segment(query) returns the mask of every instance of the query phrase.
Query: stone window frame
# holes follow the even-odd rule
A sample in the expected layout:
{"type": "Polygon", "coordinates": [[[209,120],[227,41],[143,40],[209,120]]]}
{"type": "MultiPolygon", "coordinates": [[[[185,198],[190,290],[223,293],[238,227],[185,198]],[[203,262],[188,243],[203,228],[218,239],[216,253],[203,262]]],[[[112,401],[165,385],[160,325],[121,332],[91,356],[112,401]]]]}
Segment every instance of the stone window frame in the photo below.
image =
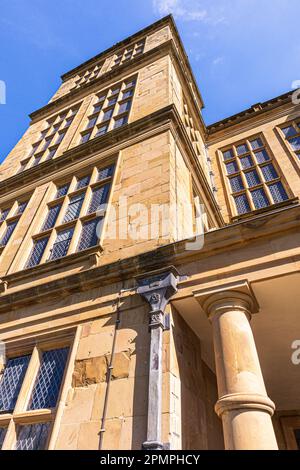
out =
{"type": "Polygon", "coordinates": [[[43,216],[40,216],[34,228],[34,233],[31,237],[31,243],[26,243],[26,253],[22,255],[23,263],[22,270],[31,269],[36,267],[54,262],[58,259],[63,259],[70,255],[83,252],[90,249],[91,247],[86,248],[82,251],[78,251],[79,244],[83,226],[88,221],[99,219],[103,222],[100,235],[97,246],[101,247],[104,234],[104,225],[106,221],[106,210],[89,213],[88,209],[92,199],[93,191],[98,188],[109,186],[108,191],[106,205],[109,206],[112,195],[117,162],[115,158],[104,164],[99,164],[87,170],[83,170],[79,173],[62,181],[61,179],[58,184],[53,184],[48,197],[48,201],[43,212],[43,216]],[[66,253],[63,257],[51,259],[51,251],[59,233],[70,228],[74,228],[71,240],[66,253]],[[63,222],[71,198],[82,193],[85,194],[81,208],[78,217],[66,222],[63,222]],[[28,266],[34,247],[35,241],[44,238],[48,236],[48,240],[40,261],[36,264],[28,266]],[[48,214],[49,208],[59,205],[61,205],[58,215],[52,227],[43,231],[42,229],[48,214]],[[111,167],[112,169],[110,176],[98,180],[98,176],[100,172],[111,167]],[[78,181],[87,176],[90,175],[90,179],[87,185],[78,189],[77,188],[78,181]],[[56,196],[58,189],[68,184],[68,188],[65,194],[57,198],[56,196]]]}
{"type": "Polygon", "coordinates": [[[268,210],[282,204],[285,204],[294,197],[285,178],[263,132],[261,132],[246,137],[220,148],[217,152],[225,188],[226,197],[230,211],[231,216],[236,218],[245,217],[264,210],[268,210]],[[251,195],[251,191],[262,188],[268,200],[268,205],[263,208],[256,208],[251,195]],[[268,186],[280,182],[284,190],[288,198],[281,202],[276,202],[275,203],[268,186]],[[250,207],[250,211],[243,213],[238,212],[234,198],[245,194],[250,207]],[[267,181],[264,176],[261,168],[266,166],[270,163],[274,168],[278,177],[271,180],[267,181]],[[246,178],[246,173],[254,170],[258,173],[260,180],[259,184],[252,186],[249,185],[246,178]],[[230,179],[236,176],[240,176],[244,189],[234,192],[230,183],[230,179]],[[263,150],[267,152],[269,159],[261,163],[256,159],[255,153],[263,150]],[[234,173],[228,174],[226,170],[226,164],[236,162],[238,170],[234,173]],[[242,168],[241,159],[250,156],[254,164],[246,168],[242,168]],[[260,139],[264,145],[253,149],[250,142],[260,139]],[[245,144],[248,148],[247,152],[239,155],[236,149],[245,144]],[[233,158],[228,159],[224,159],[224,153],[232,151],[233,158]]]}
{"type": "Polygon", "coordinates": [[[137,87],[138,78],[138,74],[134,74],[103,89],[96,93],[83,120],[77,144],[78,145],[85,143],[96,137],[106,134],[112,130],[127,124],[130,122],[130,116],[137,87]],[[119,114],[119,110],[121,105],[128,102],[130,103],[130,108],[124,112],[119,114]],[[116,127],[115,123],[124,117],[126,118],[126,122],[120,126],[116,127]],[[125,92],[132,92],[132,96],[123,97],[125,92]],[[111,113],[105,121],[104,118],[105,113],[111,113]],[[98,133],[101,128],[106,128],[102,133],[98,133]],[[116,103],[110,104],[113,98],[114,98],[116,103]],[[92,125],[88,125],[94,120],[95,121],[92,125]],[[119,89],[118,93],[114,92],[119,89]],[[131,82],[133,85],[129,86],[131,82]]]}
{"type": "Polygon", "coordinates": [[[296,438],[295,435],[295,430],[300,430],[300,417],[299,415],[297,416],[284,416],[280,417],[280,422],[282,427],[285,440],[287,448],[287,450],[300,450],[297,444],[296,438]]]}
{"type": "Polygon", "coordinates": [[[300,150],[294,150],[290,142],[291,139],[294,138],[298,137],[300,140],[300,116],[295,118],[294,119],[284,123],[279,126],[277,126],[277,131],[278,131],[281,138],[284,143],[284,145],[288,150],[290,154],[291,154],[298,165],[300,164],[300,150]],[[283,129],[287,128],[288,127],[293,127],[295,130],[295,135],[288,137],[284,134],[283,129]]]}
{"type": "MultiPolygon", "coordinates": [[[[51,423],[47,442],[46,449],[53,450],[55,446],[59,431],[59,427],[66,401],[68,392],[71,386],[75,360],[81,333],[81,327],[77,326],[68,329],[62,332],[58,331],[50,335],[42,335],[31,337],[25,340],[9,341],[6,345],[6,355],[7,359],[14,358],[26,355],[31,355],[30,359],[18,396],[14,409],[11,413],[0,414],[0,426],[7,428],[1,450],[13,450],[17,440],[17,427],[40,423],[51,423]],[[68,356],[66,362],[55,409],[47,409],[27,410],[39,370],[41,362],[41,354],[45,351],[69,347],[68,356]]],[[[4,369],[4,364],[0,364],[2,372],[4,369]]]]}
{"type": "Polygon", "coordinates": [[[114,69],[119,66],[129,62],[133,59],[138,56],[140,56],[144,53],[145,49],[146,41],[146,37],[132,43],[125,48],[114,54],[112,61],[112,69],[114,69]]]}
{"type": "Polygon", "coordinates": [[[79,110],[81,103],[80,103],[63,110],[51,117],[45,120],[42,131],[40,131],[39,137],[32,145],[28,156],[24,159],[20,161],[20,165],[17,171],[18,174],[30,168],[32,168],[45,161],[52,159],[57,156],[60,147],[69,131],[72,124],[79,110]],[[63,138],[59,139],[63,133],[63,138]],[[72,118],[71,122],[68,121],[72,118]],[[49,145],[46,144],[50,141],[49,145]]]}
{"type": "Polygon", "coordinates": [[[7,203],[3,206],[4,210],[0,208],[0,220],[1,218],[1,214],[8,210],[6,217],[0,221],[0,244],[3,237],[6,232],[8,226],[16,221],[16,226],[11,234],[9,239],[5,245],[0,245],[0,256],[3,251],[7,246],[10,241],[14,231],[17,227],[18,224],[28,205],[31,196],[27,196],[14,201],[13,203],[7,203]]]}

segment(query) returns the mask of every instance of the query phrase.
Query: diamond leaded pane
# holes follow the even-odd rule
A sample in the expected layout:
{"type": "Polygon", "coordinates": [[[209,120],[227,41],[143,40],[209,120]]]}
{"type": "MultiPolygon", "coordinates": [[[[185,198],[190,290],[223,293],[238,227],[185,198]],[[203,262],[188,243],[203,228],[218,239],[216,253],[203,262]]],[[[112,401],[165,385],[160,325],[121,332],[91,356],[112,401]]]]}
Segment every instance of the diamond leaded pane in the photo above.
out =
{"type": "Polygon", "coordinates": [[[233,150],[232,149],[228,149],[230,150],[223,151],[223,157],[225,161],[230,159],[234,158],[233,150]]]}
{"type": "Polygon", "coordinates": [[[62,348],[43,352],[40,368],[32,394],[28,409],[30,410],[50,408],[55,408],[59,394],[64,372],[69,350],[69,348],[62,348]]]}
{"type": "Polygon", "coordinates": [[[259,188],[261,189],[257,189],[251,192],[253,202],[256,209],[264,208],[270,205],[270,204],[263,188],[259,188]]]}
{"type": "Polygon", "coordinates": [[[1,210],[0,217],[0,223],[4,221],[7,217],[9,213],[10,209],[6,209],[2,211],[1,210]]]}
{"type": "Polygon", "coordinates": [[[248,152],[249,151],[248,146],[246,143],[244,144],[243,144],[236,146],[237,153],[238,155],[242,155],[248,152]]]}
{"type": "Polygon", "coordinates": [[[78,179],[76,187],[76,190],[80,189],[84,187],[88,186],[88,185],[90,181],[90,175],[88,175],[82,178],[78,179]]]}
{"type": "Polygon", "coordinates": [[[29,362],[30,357],[29,355],[16,358],[8,359],[4,372],[0,381],[0,412],[6,412],[13,411],[18,397],[29,362]]]}
{"type": "Polygon", "coordinates": [[[261,167],[261,168],[265,181],[271,181],[279,177],[273,165],[272,164],[268,164],[268,165],[261,167]]]}
{"type": "Polygon", "coordinates": [[[73,235],[74,230],[73,226],[72,228],[67,229],[58,233],[56,241],[53,246],[49,259],[52,260],[62,257],[66,255],[73,235]]]}
{"type": "Polygon", "coordinates": [[[253,171],[247,172],[245,174],[248,186],[251,187],[252,187],[256,186],[260,184],[260,179],[258,174],[256,170],[251,170],[253,171]]]}
{"type": "Polygon", "coordinates": [[[69,184],[66,184],[58,188],[55,199],[57,199],[61,197],[66,195],[68,191],[69,187],[69,184]]]}
{"type": "Polygon", "coordinates": [[[17,440],[15,446],[15,450],[45,450],[47,442],[50,429],[50,423],[36,423],[38,424],[33,424],[21,426],[18,427],[17,436],[17,440]]]}
{"type": "Polygon", "coordinates": [[[281,182],[279,182],[269,185],[269,189],[275,204],[276,203],[282,202],[288,199],[288,196],[281,182]]]}
{"type": "Polygon", "coordinates": [[[39,264],[41,260],[46,247],[49,239],[49,237],[45,237],[35,241],[34,244],[33,248],[25,268],[29,268],[35,266],[39,264]]]}
{"type": "Polygon", "coordinates": [[[243,194],[235,197],[234,198],[238,214],[244,214],[251,211],[250,206],[246,195],[244,194],[243,194]]]}
{"type": "Polygon", "coordinates": [[[231,162],[226,164],[226,170],[228,175],[233,174],[239,171],[238,166],[236,162],[237,161],[233,161],[231,162]]]}
{"type": "Polygon", "coordinates": [[[69,205],[66,212],[63,222],[64,223],[75,219],[78,218],[83,202],[85,193],[81,193],[80,195],[74,196],[70,199],[69,205]]]}
{"type": "Polygon", "coordinates": [[[239,176],[235,176],[237,177],[230,178],[230,182],[231,186],[233,192],[237,192],[243,190],[244,188],[243,182],[241,177],[239,176]]]}
{"type": "Polygon", "coordinates": [[[101,233],[101,224],[99,223],[101,219],[97,218],[87,222],[83,225],[80,239],[78,247],[78,251],[81,251],[90,247],[97,245],[100,233],[101,233]]]}
{"type": "Polygon", "coordinates": [[[18,204],[17,215],[18,213],[18,215],[23,213],[28,203],[27,201],[23,202],[22,202],[18,204]]]}
{"type": "Polygon", "coordinates": [[[0,427],[0,448],[1,450],[4,441],[7,430],[7,428],[5,427],[0,427]]]}
{"type": "Polygon", "coordinates": [[[6,246],[16,227],[18,221],[15,221],[8,224],[5,232],[0,242],[0,246],[2,247],[6,246]]]}
{"type": "Polygon", "coordinates": [[[251,167],[254,166],[253,160],[251,156],[249,155],[248,155],[241,158],[240,159],[241,164],[243,169],[246,169],[251,167]]]}
{"type": "Polygon", "coordinates": [[[55,206],[49,208],[48,212],[47,217],[42,228],[42,231],[44,231],[54,227],[56,221],[59,214],[61,208],[61,204],[59,204],[55,206]]]}
{"type": "Polygon", "coordinates": [[[107,201],[108,194],[110,185],[108,184],[98,188],[94,189],[92,195],[91,201],[88,210],[88,214],[95,212],[100,209],[101,205],[106,203],[107,201]]]}
{"type": "Polygon", "coordinates": [[[256,152],[255,153],[256,158],[258,162],[259,163],[263,163],[269,160],[270,160],[270,158],[266,150],[264,148],[263,150],[256,152]]]}
{"type": "Polygon", "coordinates": [[[250,140],[250,144],[253,150],[255,150],[259,148],[263,147],[263,143],[261,139],[262,138],[259,138],[255,139],[251,141],[250,140]]]}
{"type": "Polygon", "coordinates": [[[108,167],[103,169],[98,170],[97,182],[98,181],[100,181],[104,179],[112,176],[114,169],[114,165],[112,165],[108,167]]]}

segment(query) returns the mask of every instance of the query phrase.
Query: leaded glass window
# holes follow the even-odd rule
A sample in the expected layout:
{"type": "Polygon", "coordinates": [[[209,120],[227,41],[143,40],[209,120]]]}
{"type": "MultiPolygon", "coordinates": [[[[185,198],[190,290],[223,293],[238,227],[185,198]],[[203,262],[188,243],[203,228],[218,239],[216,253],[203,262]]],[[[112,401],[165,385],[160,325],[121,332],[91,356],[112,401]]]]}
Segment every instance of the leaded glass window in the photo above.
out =
{"type": "Polygon", "coordinates": [[[55,408],[56,406],[64,373],[65,367],[69,352],[69,348],[63,348],[43,352],[40,367],[29,405],[28,409],[31,410],[49,408],[55,408]]]}
{"type": "Polygon", "coordinates": [[[50,258],[48,259],[52,260],[60,258],[66,256],[69,247],[71,242],[74,230],[74,226],[58,233],[57,236],[56,240],[50,253],[50,258]]]}
{"type": "Polygon", "coordinates": [[[144,50],[145,44],[145,40],[142,40],[117,53],[114,58],[114,63],[113,67],[116,67],[131,60],[132,59],[142,54],[144,50]]]}
{"type": "Polygon", "coordinates": [[[80,212],[84,199],[85,193],[81,193],[81,194],[71,197],[70,200],[68,208],[63,221],[65,223],[69,221],[73,220],[79,217],[80,212]]]}
{"type": "Polygon", "coordinates": [[[64,184],[66,185],[61,186],[57,189],[57,193],[56,194],[55,199],[57,199],[61,197],[66,195],[68,191],[69,187],[69,184],[64,184]]]}
{"type": "Polygon", "coordinates": [[[15,405],[22,385],[29,362],[30,356],[26,355],[26,356],[17,357],[17,358],[8,359],[7,363],[5,367],[4,372],[0,379],[0,412],[9,412],[14,410],[15,405]]]}
{"type": "Polygon", "coordinates": [[[98,219],[93,219],[84,223],[82,227],[82,229],[79,243],[78,247],[78,251],[81,251],[90,247],[97,245],[101,231],[102,227],[101,226],[103,219],[102,219],[96,218],[98,219]]]}
{"type": "Polygon", "coordinates": [[[289,198],[287,191],[284,186],[279,170],[278,170],[269,150],[266,145],[263,137],[259,136],[222,150],[225,172],[227,176],[233,201],[238,215],[245,214],[254,210],[258,210],[278,203],[283,202],[289,198]]]}
{"type": "Polygon", "coordinates": [[[14,222],[7,223],[7,226],[5,231],[0,241],[0,247],[2,247],[6,246],[10,239],[17,225],[18,221],[12,221],[14,222]]]}
{"type": "Polygon", "coordinates": [[[111,130],[121,126],[127,124],[132,103],[136,82],[136,78],[131,78],[113,87],[101,92],[96,98],[95,102],[93,103],[85,125],[80,137],[80,143],[84,143],[92,138],[102,136],[111,130]]]}
{"type": "Polygon", "coordinates": [[[288,125],[281,128],[281,130],[283,134],[285,139],[288,143],[291,149],[296,155],[299,160],[300,158],[300,122],[298,121],[294,121],[288,125]]]}
{"type": "Polygon", "coordinates": [[[110,185],[106,185],[101,187],[93,189],[91,201],[89,206],[88,211],[89,214],[95,212],[100,209],[101,205],[106,203],[109,191],[110,185]]]}
{"type": "Polygon", "coordinates": [[[6,434],[7,430],[7,427],[0,427],[0,449],[1,451],[2,447],[6,434]]]}
{"type": "Polygon", "coordinates": [[[51,423],[40,423],[18,426],[17,431],[17,440],[15,446],[15,450],[45,450],[48,439],[51,423]]]}
{"type": "Polygon", "coordinates": [[[34,240],[34,245],[31,253],[26,265],[26,268],[29,268],[35,266],[39,264],[42,258],[47,245],[49,240],[49,236],[34,240]]]}
{"type": "Polygon", "coordinates": [[[61,208],[61,204],[57,204],[57,205],[50,207],[49,207],[47,216],[45,221],[42,227],[42,231],[46,231],[47,230],[54,227],[56,221],[59,214],[61,208]]]}

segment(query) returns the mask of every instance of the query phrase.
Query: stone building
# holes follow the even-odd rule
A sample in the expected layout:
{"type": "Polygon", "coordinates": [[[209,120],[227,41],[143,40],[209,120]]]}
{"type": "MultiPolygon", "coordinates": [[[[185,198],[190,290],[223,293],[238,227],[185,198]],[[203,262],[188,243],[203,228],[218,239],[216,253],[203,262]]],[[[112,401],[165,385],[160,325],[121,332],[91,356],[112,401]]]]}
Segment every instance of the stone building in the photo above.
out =
{"type": "Polygon", "coordinates": [[[117,44],[62,76],[62,85],[47,105],[32,113],[30,127],[0,167],[0,337],[3,350],[0,383],[0,444],[3,449],[225,449],[297,449],[300,445],[300,352],[300,261],[299,238],[300,108],[290,93],[260,104],[207,127],[201,115],[203,102],[173,19],[169,16],[117,44]]]}

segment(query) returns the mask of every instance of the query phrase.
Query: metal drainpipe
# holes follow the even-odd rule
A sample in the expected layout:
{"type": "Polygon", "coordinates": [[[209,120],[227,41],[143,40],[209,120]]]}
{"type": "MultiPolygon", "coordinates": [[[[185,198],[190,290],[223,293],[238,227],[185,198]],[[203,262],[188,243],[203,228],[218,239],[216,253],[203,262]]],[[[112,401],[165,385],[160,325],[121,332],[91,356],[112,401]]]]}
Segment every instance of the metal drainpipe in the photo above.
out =
{"type": "Polygon", "coordinates": [[[122,290],[118,295],[117,306],[116,311],[117,315],[112,346],[110,362],[108,368],[106,381],[107,385],[105,395],[103,411],[101,422],[100,437],[98,450],[102,450],[104,436],[107,411],[109,398],[110,386],[112,376],[114,356],[115,354],[115,350],[117,335],[120,323],[120,314],[121,294],[122,290]]]}

